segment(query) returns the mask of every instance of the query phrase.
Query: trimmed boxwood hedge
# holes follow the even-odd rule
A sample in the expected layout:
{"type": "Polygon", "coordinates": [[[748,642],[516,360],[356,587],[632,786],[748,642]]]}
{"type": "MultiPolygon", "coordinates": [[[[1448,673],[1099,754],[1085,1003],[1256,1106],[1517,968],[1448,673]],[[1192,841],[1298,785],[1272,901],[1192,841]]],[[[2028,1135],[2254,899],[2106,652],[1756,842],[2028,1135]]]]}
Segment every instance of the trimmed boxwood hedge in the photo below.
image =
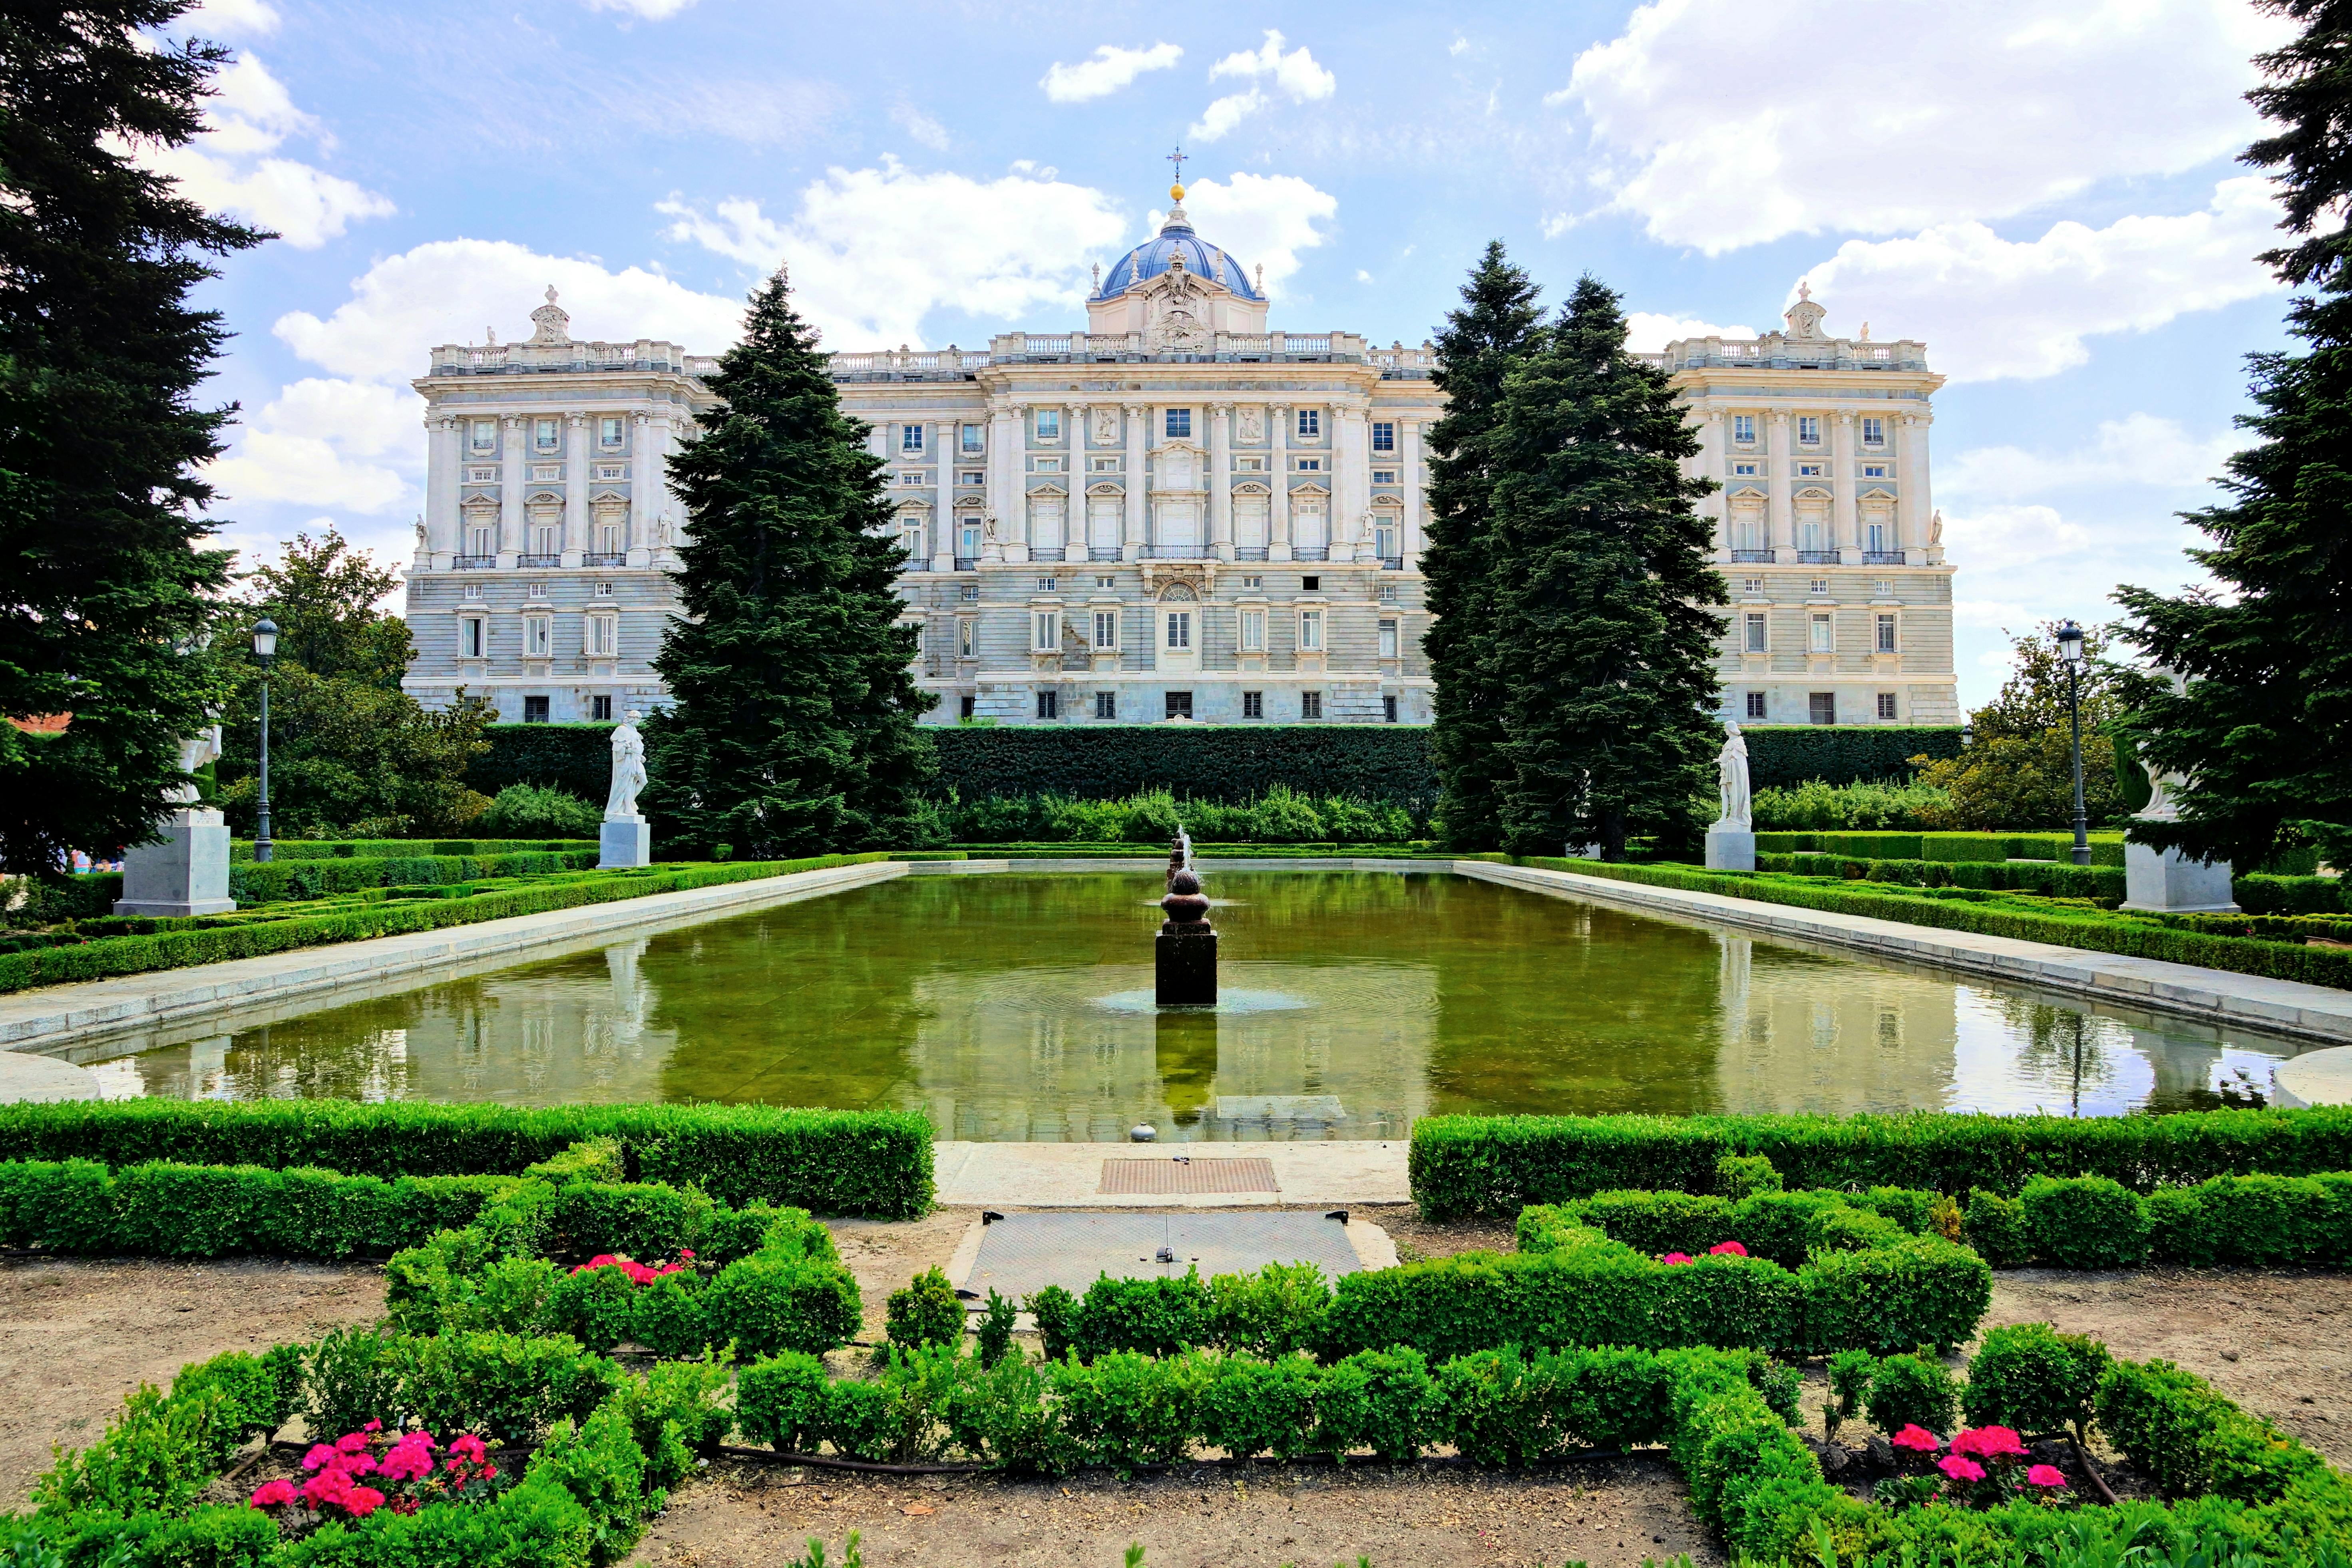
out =
{"type": "Polygon", "coordinates": [[[1423,728],[1383,725],[1162,726],[1107,724],[1081,726],[943,727],[928,730],[939,752],[941,789],[952,788],[962,800],[1046,795],[1089,799],[1113,799],[1164,788],[1183,797],[1230,804],[1251,802],[1279,784],[1316,796],[1339,795],[1396,805],[1423,816],[1435,805],[1438,787],[1423,728]]]}
{"type": "MultiPolygon", "coordinates": [[[[1896,859],[1948,862],[1998,862],[2014,859],[2071,863],[2072,837],[2069,834],[1764,831],[1755,834],[1759,853],[1816,852],[1863,860],[1896,859]]],[[[2125,838],[2121,833],[2095,833],[2089,837],[2093,867],[2120,867],[2125,864],[2125,838]]]]}
{"type": "Polygon", "coordinates": [[[761,1106],[581,1105],[533,1110],[490,1104],[366,1103],[341,1100],[227,1102],[139,1100],[0,1105],[0,1160],[93,1162],[118,1169],[161,1162],[213,1166],[314,1167],[394,1182],[411,1176],[514,1175],[587,1138],[614,1139],[632,1178],[699,1187],[719,1203],[789,1205],[824,1213],[904,1218],[928,1212],[933,1195],[932,1131],[927,1118],[913,1112],[828,1110],[761,1106]]]}
{"type": "Polygon", "coordinates": [[[1836,785],[1861,781],[1908,781],[1918,772],[1909,760],[1916,755],[1937,761],[1959,755],[1961,732],[1958,726],[1822,726],[1742,727],[1749,755],[1751,780],[1756,787],[1790,787],[1816,778],[1836,785]]]}
{"type": "MultiPolygon", "coordinates": [[[[530,852],[556,853],[597,850],[598,841],[591,839],[422,838],[418,839],[274,840],[272,864],[285,861],[433,856],[492,856],[530,852]]],[[[253,861],[254,842],[238,839],[232,842],[232,861],[253,861]]]]}
{"type": "Polygon", "coordinates": [[[1436,1116],[1413,1123],[1408,1167],[1414,1198],[1430,1218],[1514,1215],[1528,1204],[1561,1203],[1622,1188],[1718,1193],[1717,1163],[1727,1155],[1766,1155],[1792,1188],[1903,1187],[1964,1196],[1973,1189],[2014,1195],[2034,1176],[2105,1175],[2138,1193],[2248,1173],[2298,1175],[2352,1170],[2352,1106],[2083,1118],[1929,1112],[1852,1116],[1436,1116]]]}
{"type": "Polygon", "coordinates": [[[488,747],[469,760],[465,781],[467,786],[491,797],[509,785],[521,784],[561,788],[589,801],[601,800],[609,793],[612,762],[610,737],[615,726],[610,723],[490,724],[483,732],[488,747]]]}
{"type": "Polygon", "coordinates": [[[480,893],[469,897],[378,902],[277,920],[118,937],[0,955],[0,992],[215,963],[394,934],[413,932],[891,858],[873,852],[785,861],[648,868],[480,893]]]}
{"type": "Polygon", "coordinates": [[[596,846],[554,851],[533,850],[485,854],[440,854],[294,858],[261,863],[246,860],[231,862],[230,894],[240,905],[308,900],[377,887],[446,886],[477,879],[595,868],[602,852],[596,846]]]}
{"type": "Polygon", "coordinates": [[[1516,864],[1629,882],[1856,915],[1941,929],[1956,930],[2260,975],[2341,989],[2352,989],[2352,952],[2202,933],[2125,916],[2085,910],[2021,910],[2011,906],[1989,906],[1927,894],[1906,896],[1872,882],[1867,892],[1855,885],[1776,879],[1773,874],[1711,872],[1682,866],[1641,866],[1551,857],[1517,858],[1516,864]]]}

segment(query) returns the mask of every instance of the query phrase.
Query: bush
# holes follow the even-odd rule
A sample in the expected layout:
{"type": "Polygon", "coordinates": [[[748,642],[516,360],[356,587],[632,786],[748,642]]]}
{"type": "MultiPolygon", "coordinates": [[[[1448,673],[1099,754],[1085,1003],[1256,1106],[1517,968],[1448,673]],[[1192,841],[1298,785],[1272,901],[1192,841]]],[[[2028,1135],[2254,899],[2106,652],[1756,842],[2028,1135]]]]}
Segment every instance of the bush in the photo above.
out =
{"type": "Polygon", "coordinates": [[[814,1354],[790,1351],[744,1365],[736,1375],[736,1423],[744,1436],[754,1442],[765,1443],[779,1451],[800,1452],[813,1447],[824,1423],[828,1380],[823,1364],[814,1354]]]}
{"type": "Polygon", "coordinates": [[[1206,1358],[1206,1373],[1199,1394],[1199,1428],[1203,1440],[1236,1458],[1248,1458],[1265,1453],[1281,1461],[1293,1460],[1310,1451],[1316,1429],[1316,1404],[1322,1379],[1313,1361],[1294,1352],[1270,1361],[1236,1357],[1206,1358]]]}
{"type": "Polygon", "coordinates": [[[1066,1359],[1072,1347],[1077,1330],[1078,1300],[1063,1287],[1048,1285],[1029,1298],[1024,1305],[1031,1313],[1040,1337],[1042,1354],[1047,1363],[1056,1363],[1066,1359]]]}
{"type": "Polygon", "coordinates": [[[1212,1341],[1213,1331],[1212,1296],[1194,1270],[1181,1278],[1139,1279],[1099,1277],[1079,1302],[1072,1328],[1071,1344],[1081,1361],[1089,1363],[1110,1352],[1136,1352],[1163,1357],[1212,1341]]]}
{"type": "Polygon", "coordinates": [[[402,1338],[378,1329],[354,1326],[330,1331],[310,1349],[303,1373],[301,1411],[310,1432],[340,1435],[362,1429],[371,1420],[382,1421],[386,1427],[397,1426],[402,1410],[401,1385],[404,1370],[402,1338]]]}
{"type": "Polygon", "coordinates": [[[1279,784],[1314,797],[1339,795],[1398,805],[1424,818],[1438,795],[1424,729],[1421,727],[1304,724],[1233,729],[1206,726],[1184,731],[1154,725],[1093,725],[1083,727],[941,727],[930,732],[939,752],[940,789],[968,802],[996,796],[1055,796],[1070,800],[1118,800],[1177,787],[1211,803],[1255,802],[1279,784]]]}
{"type": "Polygon", "coordinates": [[[2147,1201],[2106,1177],[2056,1178],[2044,1176],[2028,1182],[2019,1199],[2030,1243],[2036,1258],[2060,1267],[2095,1269],[2134,1268],[2147,1260],[2150,1230],[2147,1201]]]}
{"type": "Polygon", "coordinates": [[[474,1331],[399,1341],[395,1352],[401,1363],[398,1405],[427,1430],[444,1436],[473,1431],[506,1443],[530,1444],[562,1419],[583,1420],[619,1388],[621,1374],[610,1361],[587,1352],[567,1334],[531,1337],[489,1331],[474,1331]]]}
{"type": "Polygon", "coordinates": [[[1215,1342],[1227,1350],[1271,1360],[1297,1352],[1315,1349],[1322,1341],[1332,1293],[1319,1268],[1311,1263],[1268,1263],[1254,1275],[1217,1276],[1209,1282],[1211,1331],[1215,1342]]]}
{"type": "Polygon", "coordinates": [[[965,1310],[945,1274],[935,1267],[913,1278],[908,1287],[892,1294],[888,1299],[887,1337],[891,1345],[909,1349],[926,1345],[960,1344],[965,1330],[965,1310]]]}
{"type": "Polygon", "coordinates": [[[1961,1393],[1946,1367],[1927,1354],[1896,1354],[1879,1360],[1872,1373],[1864,1402],[1871,1424],[1891,1437],[1906,1425],[1917,1425],[1947,1439],[1956,1432],[1961,1393]]]}
{"type": "Polygon", "coordinates": [[[1359,1352],[1327,1367],[1318,1392],[1319,1416],[1318,1446],[1339,1457],[1362,1447],[1391,1463],[1410,1460],[1444,1434],[1443,1409],[1426,1360],[1415,1349],[1402,1348],[1359,1352]]]}
{"type": "Polygon", "coordinates": [[[608,1265],[577,1269],[559,1275],[548,1293],[538,1322],[545,1331],[570,1337],[596,1354],[607,1354],[618,1344],[634,1337],[639,1289],[621,1266],[608,1265]]]}
{"type": "Polygon", "coordinates": [[[711,1346],[712,1337],[701,1298],[705,1288],[702,1277],[690,1268],[663,1275],[636,1289],[629,1337],[658,1355],[670,1358],[697,1358],[711,1346]]]}
{"type": "Polygon", "coordinates": [[[1933,811],[1949,807],[1948,796],[1944,791],[1913,783],[1889,784],[1867,780],[1833,786],[1820,779],[1808,779],[1790,787],[1764,786],[1755,790],[1751,803],[1753,826],[1759,831],[1819,830],[1837,831],[1905,829],[1915,831],[1930,825],[1933,811]]]}
{"type": "Polygon", "coordinates": [[[603,813],[587,800],[562,788],[515,784],[500,789],[478,823],[486,832],[517,837],[586,837],[599,833],[603,813]]]}
{"type": "Polygon", "coordinates": [[[992,1287],[988,1293],[985,1309],[977,1333],[977,1353],[983,1368],[992,1367],[1011,1351],[1018,1310],[1012,1300],[1002,1296],[992,1287]]]}
{"type": "Polygon", "coordinates": [[[1718,1159],[1716,1165],[1716,1191],[1735,1202],[1759,1192],[1783,1190],[1781,1175],[1769,1159],[1762,1156],[1727,1154],[1718,1159]]]}
{"type": "Polygon", "coordinates": [[[2104,1345],[2085,1335],[2060,1334],[2044,1322],[2000,1327],[1987,1332],[1970,1365],[1961,1405],[1970,1426],[2001,1425],[2030,1436],[2071,1431],[2079,1442],[2086,1442],[2099,1385],[2114,1362],[2104,1345]]]}
{"type": "Polygon", "coordinates": [[[1184,1356],[1153,1360],[1129,1352],[1110,1352],[1085,1363],[1075,1359],[1051,1363],[1046,1369],[1050,1386],[1058,1402],[1063,1432],[1076,1462],[1110,1467],[1126,1475],[1143,1464],[1172,1462],[1184,1457],[1198,1426],[1198,1400],[1207,1374],[1202,1358],[1184,1356]]]}
{"type": "Polygon", "coordinates": [[[807,1259],[773,1258],[763,1253],[742,1258],[722,1268],[703,1295],[703,1307],[713,1341],[733,1342],[740,1356],[767,1357],[787,1350],[820,1354],[847,1342],[857,1333],[863,1310],[856,1280],[840,1266],[807,1259]]]}
{"type": "Polygon", "coordinates": [[[1995,1268],[2012,1268],[2024,1264],[2032,1255],[2032,1240],[2021,1205],[2015,1199],[1973,1187],[1969,1192],[1963,1219],[1963,1238],[1995,1268]]]}

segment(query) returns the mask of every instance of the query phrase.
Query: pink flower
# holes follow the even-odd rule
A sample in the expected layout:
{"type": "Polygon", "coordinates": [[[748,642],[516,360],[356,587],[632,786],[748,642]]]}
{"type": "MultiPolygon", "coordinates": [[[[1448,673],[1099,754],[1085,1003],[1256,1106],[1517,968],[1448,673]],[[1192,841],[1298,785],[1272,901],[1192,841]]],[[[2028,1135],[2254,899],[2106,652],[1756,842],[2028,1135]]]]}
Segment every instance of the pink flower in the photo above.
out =
{"type": "Polygon", "coordinates": [[[385,1502],[385,1494],[372,1488],[355,1486],[342,1501],[342,1505],[354,1518],[363,1519],[385,1502]]]}
{"type": "Polygon", "coordinates": [[[369,1447],[370,1439],[366,1432],[352,1432],[338,1439],[334,1447],[339,1453],[351,1454],[364,1450],[369,1447]]]}
{"type": "Polygon", "coordinates": [[[677,1254],[678,1259],[682,1262],[689,1262],[695,1259],[697,1255],[694,1250],[688,1248],[680,1248],[677,1254]]]}
{"type": "Polygon", "coordinates": [[[1972,1483],[1982,1480],[1986,1474],[1984,1467],[1973,1459],[1953,1453],[1938,1461],[1938,1468],[1954,1481],[1972,1483]]]}
{"type": "Polygon", "coordinates": [[[485,1479],[494,1478],[499,1473],[498,1468],[493,1464],[486,1464],[483,1468],[481,1473],[485,1479]]]}
{"type": "Polygon", "coordinates": [[[1678,1252],[1669,1252],[1661,1258],[1662,1263],[1668,1265],[1687,1264],[1693,1260],[1689,1254],[1678,1252]]]}
{"type": "Polygon", "coordinates": [[[449,1446],[448,1452],[457,1458],[479,1462],[487,1453],[486,1444],[479,1436],[467,1432],[455,1439],[449,1446]]]}
{"type": "Polygon", "coordinates": [[[433,1470],[432,1444],[419,1433],[405,1437],[383,1457],[378,1467],[378,1472],[390,1480],[420,1479],[433,1470]]]}
{"type": "Polygon", "coordinates": [[[302,1495],[314,1505],[341,1504],[350,1498],[354,1489],[350,1477],[339,1469],[331,1468],[313,1478],[302,1487],[302,1495]]]}
{"type": "Polygon", "coordinates": [[[337,1449],[328,1445],[317,1444],[309,1450],[301,1462],[301,1468],[307,1470],[317,1470],[322,1466],[331,1464],[338,1458],[337,1449]]]}
{"type": "Polygon", "coordinates": [[[1742,1244],[1735,1240],[1721,1243],[1708,1249],[1710,1256],[1732,1256],[1744,1258],[1750,1255],[1742,1244]]]}
{"type": "Polygon", "coordinates": [[[2064,1489],[2070,1485],[2063,1473],[2056,1467],[2047,1464],[2037,1464],[2028,1468],[2025,1478],[2029,1484],[2039,1488],[2051,1489],[2064,1489]]]}
{"type": "Polygon", "coordinates": [[[1923,1453],[1934,1452],[1941,1447],[1940,1439],[1916,1424],[1907,1424],[1890,1439],[1894,1447],[1923,1453]]]}
{"type": "Polygon", "coordinates": [[[372,1434],[381,1431],[383,1424],[379,1419],[371,1419],[361,1428],[363,1432],[372,1434]]]}
{"type": "Polygon", "coordinates": [[[266,1482],[251,1495],[251,1505],[257,1508],[269,1508],[282,1506],[291,1502],[297,1494],[290,1480],[279,1479],[266,1482]]]}
{"type": "Polygon", "coordinates": [[[1986,1459],[2025,1457],[2027,1451],[2016,1431],[2004,1426],[1990,1426],[1964,1431],[1955,1437],[1951,1447],[1954,1454],[1971,1455],[1986,1459]]]}

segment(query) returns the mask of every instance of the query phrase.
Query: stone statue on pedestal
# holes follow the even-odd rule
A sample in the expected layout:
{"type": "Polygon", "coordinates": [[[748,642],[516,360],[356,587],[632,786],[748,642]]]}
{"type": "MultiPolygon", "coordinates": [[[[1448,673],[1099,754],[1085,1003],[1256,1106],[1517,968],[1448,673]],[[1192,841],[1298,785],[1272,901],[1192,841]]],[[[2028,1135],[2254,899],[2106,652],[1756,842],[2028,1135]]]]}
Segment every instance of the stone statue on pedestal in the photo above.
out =
{"type": "Polygon", "coordinates": [[[613,766],[610,791],[601,834],[600,868],[650,865],[650,826],[638,810],[638,795],[647,782],[643,740],[635,725],[640,713],[631,709],[611,736],[613,766]]]}
{"type": "MultiPolygon", "coordinates": [[[[229,892],[230,834],[220,811],[202,806],[200,789],[192,775],[165,793],[166,808],[159,819],[160,842],[129,847],[124,854],[123,897],[113,906],[116,914],[179,917],[231,912],[236,906],[229,892]]],[[[222,756],[222,731],[216,721],[179,743],[177,761],[182,773],[191,775],[222,756]]]]}
{"type": "Polygon", "coordinates": [[[1755,839],[1751,823],[1751,777],[1746,742],[1737,723],[1727,723],[1727,738],[1717,758],[1719,819],[1708,828],[1706,842],[1706,865],[1709,869],[1755,870],[1755,839]]]}
{"type": "MultiPolygon", "coordinates": [[[[2177,848],[2163,848],[2127,840],[2125,848],[2126,885],[2123,909],[2162,912],[2235,912],[2232,862],[2222,858],[2205,863],[2188,857],[2177,848]]],[[[2179,810],[2172,792],[2187,782],[2186,775],[2162,770],[2141,752],[2139,760],[2150,781],[2150,799],[2135,819],[2168,823],[2179,821],[2179,810]]]]}

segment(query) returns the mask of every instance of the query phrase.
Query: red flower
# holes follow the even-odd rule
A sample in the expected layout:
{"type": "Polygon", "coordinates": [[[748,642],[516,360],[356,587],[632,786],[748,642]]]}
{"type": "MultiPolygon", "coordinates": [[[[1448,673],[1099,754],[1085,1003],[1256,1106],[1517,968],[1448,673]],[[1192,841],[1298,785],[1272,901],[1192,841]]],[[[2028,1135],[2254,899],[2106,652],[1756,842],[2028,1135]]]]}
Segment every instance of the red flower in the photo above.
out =
{"type": "Polygon", "coordinates": [[[251,1495],[251,1505],[257,1508],[271,1508],[286,1505],[294,1500],[296,1492],[290,1480],[279,1479],[266,1482],[251,1495]]]}
{"type": "Polygon", "coordinates": [[[1711,1256],[1733,1256],[1745,1258],[1750,1255],[1741,1243],[1733,1240],[1721,1243],[1708,1249],[1711,1256]]]}
{"type": "Polygon", "coordinates": [[[1954,1481],[1973,1483],[1983,1479],[1986,1474],[1984,1467],[1973,1459],[1953,1453],[1938,1461],[1938,1468],[1954,1481]]]}
{"type": "Polygon", "coordinates": [[[1941,1447],[1941,1441],[1933,1434],[1915,1424],[1907,1424],[1890,1439],[1894,1447],[1923,1453],[1931,1453],[1941,1447]]]}
{"type": "Polygon", "coordinates": [[[1693,1260],[1689,1255],[1679,1252],[1669,1252],[1659,1260],[1665,1265],[1675,1265],[1685,1264],[1693,1260]]]}
{"type": "Polygon", "coordinates": [[[2069,1486],[2067,1479],[2058,1468],[2048,1464],[2037,1464],[2028,1468],[2025,1478],[2029,1484],[2039,1488],[2051,1489],[2063,1489],[2069,1486]]]}
{"type": "Polygon", "coordinates": [[[342,1501],[342,1506],[356,1519],[365,1518],[386,1501],[384,1494],[372,1488],[355,1486],[342,1501]]]}
{"type": "Polygon", "coordinates": [[[316,1444],[306,1454],[301,1463],[301,1468],[307,1470],[315,1470],[336,1460],[338,1457],[337,1450],[329,1445],[316,1444]]]}
{"type": "Polygon", "coordinates": [[[2023,1458],[2027,1452],[2018,1432],[2006,1426],[1990,1426],[1963,1431],[1953,1440],[1952,1450],[1955,1454],[1969,1455],[1987,1459],[2004,1458],[2023,1458]]]}

